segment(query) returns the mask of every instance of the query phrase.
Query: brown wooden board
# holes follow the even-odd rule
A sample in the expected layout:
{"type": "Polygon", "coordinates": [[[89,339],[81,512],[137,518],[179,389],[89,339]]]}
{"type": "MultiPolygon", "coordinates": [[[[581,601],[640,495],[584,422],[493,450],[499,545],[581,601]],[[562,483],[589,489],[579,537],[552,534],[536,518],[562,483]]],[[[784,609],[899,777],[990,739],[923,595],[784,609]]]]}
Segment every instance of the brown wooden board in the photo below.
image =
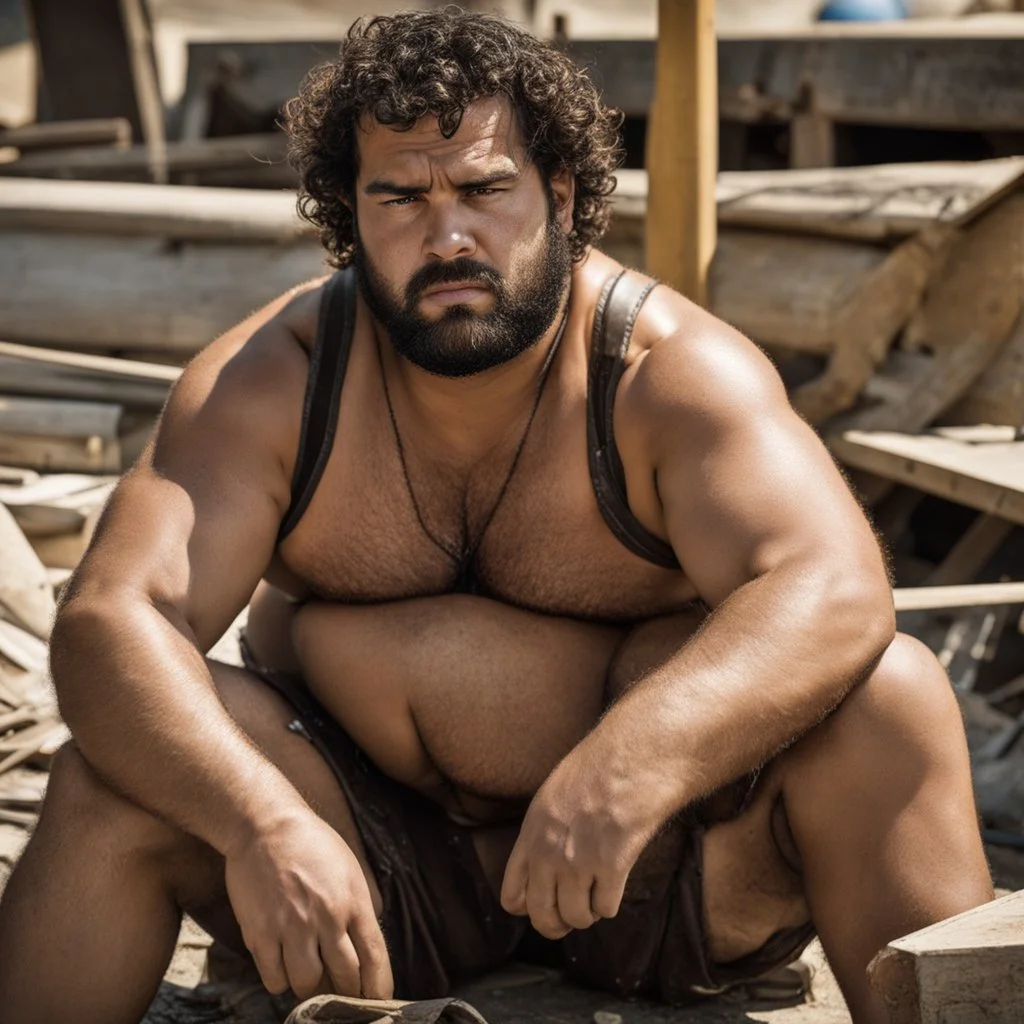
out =
{"type": "MultiPolygon", "coordinates": [[[[152,168],[152,151],[145,144],[127,148],[81,147],[27,154],[9,163],[0,163],[0,175],[45,178],[76,178],[104,180],[149,180],[152,168]]],[[[168,173],[180,173],[251,168],[259,172],[284,162],[286,143],[283,133],[275,132],[216,139],[201,139],[167,144],[160,153],[168,173]]]]}
{"type": "Polygon", "coordinates": [[[143,139],[143,128],[121,0],[25,0],[39,52],[43,90],[50,116],[55,121],[115,117],[123,117],[130,123],[134,138],[143,139]]]}
{"type": "MultiPolygon", "coordinates": [[[[850,36],[719,40],[719,107],[723,117],[752,122],[771,117],[787,119],[801,107],[807,86],[813,90],[816,113],[839,122],[955,128],[970,130],[1019,130],[1024,124],[1024,38],[1001,35],[990,38],[858,38],[850,36]]],[[[588,67],[608,102],[632,116],[645,116],[653,94],[655,43],[651,40],[570,41],[569,52],[588,67]]]]}
{"type": "Polygon", "coordinates": [[[865,282],[888,258],[885,248],[856,242],[732,229],[721,231],[711,271],[711,308],[717,315],[762,344],[815,353],[826,354],[833,350],[838,320],[865,282]]]}
{"type": "Polygon", "coordinates": [[[908,354],[925,357],[917,363],[915,384],[904,393],[841,418],[829,432],[846,429],[918,432],[931,424],[965,394],[1007,344],[1024,306],[1024,193],[1014,193],[969,226],[951,246],[949,256],[931,282],[925,300],[905,330],[901,345],[908,354]]]}

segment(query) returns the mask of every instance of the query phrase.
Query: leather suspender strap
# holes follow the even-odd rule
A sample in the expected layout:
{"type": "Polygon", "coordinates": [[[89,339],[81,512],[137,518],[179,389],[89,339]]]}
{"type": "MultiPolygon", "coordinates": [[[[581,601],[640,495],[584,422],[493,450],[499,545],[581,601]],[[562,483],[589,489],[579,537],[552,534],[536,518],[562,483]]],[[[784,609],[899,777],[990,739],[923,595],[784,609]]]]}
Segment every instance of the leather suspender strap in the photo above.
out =
{"type": "Polygon", "coordinates": [[[317,334],[311,355],[304,402],[299,447],[292,479],[291,503],[282,520],[278,535],[278,544],[293,530],[304,513],[316,489],[333,446],[342,386],[354,335],[356,300],[356,282],[354,269],[347,267],[337,272],[324,286],[319,312],[317,334]]]}
{"type": "Polygon", "coordinates": [[[629,550],[652,563],[668,569],[679,569],[679,563],[671,546],[648,530],[637,520],[629,506],[623,465],[614,441],[613,418],[615,395],[625,368],[625,358],[635,323],[644,302],[657,282],[623,271],[604,286],[595,312],[588,386],[588,455],[591,479],[600,511],[610,529],[629,550]]]}

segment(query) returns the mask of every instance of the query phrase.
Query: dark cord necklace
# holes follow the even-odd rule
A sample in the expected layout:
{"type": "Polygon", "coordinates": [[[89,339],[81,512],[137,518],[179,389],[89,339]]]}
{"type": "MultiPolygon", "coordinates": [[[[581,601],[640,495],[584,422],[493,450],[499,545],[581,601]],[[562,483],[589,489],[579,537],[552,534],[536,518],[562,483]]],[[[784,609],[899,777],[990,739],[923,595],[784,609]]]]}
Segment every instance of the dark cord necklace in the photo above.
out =
{"type": "Polygon", "coordinates": [[[390,393],[379,339],[377,350],[385,399],[407,492],[420,528],[425,535],[453,564],[457,570],[456,591],[467,592],[475,590],[474,562],[485,535],[505,497],[517,468],[539,406],[547,379],[566,329],[568,319],[569,305],[567,301],[558,330],[542,366],[533,403],[523,431],[503,482],[475,541],[469,542],[467,523],[466,538],[460,550],[435,535],[426,522],[412,484],[405,451],[390,393]]]}

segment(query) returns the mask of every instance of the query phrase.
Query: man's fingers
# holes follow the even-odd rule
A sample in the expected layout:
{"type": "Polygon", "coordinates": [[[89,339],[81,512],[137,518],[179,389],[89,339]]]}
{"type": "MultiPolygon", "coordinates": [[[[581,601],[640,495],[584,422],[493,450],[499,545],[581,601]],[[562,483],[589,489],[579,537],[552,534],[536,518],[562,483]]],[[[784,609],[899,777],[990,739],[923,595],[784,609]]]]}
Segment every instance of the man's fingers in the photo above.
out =
{"type": "Polygon", "coordinates": [[[281,946],[276,943],[269,943],[262,945],[254,945],[249,948],[264,987],[271,993],[277,995],[282,994],[289,988],[289,981],[285,969],[281,946]]]}
{"type": "Polygon", "coordinates": [[[514,915],[523,916],[527,914],[526,895],[528,872],[527,860],[521,841],[517,840],[509,857],[504,874],[500,898],[501,905],[506,912],[514,915]]]}
{"type": "Polygon", "coordinates": [[[294,939],[286,939],[283,948],[284,964],[290,986],[295,995],[301,999],[306,999],[317,993],[324,974],[324,966],[321,960],[319,946],[315,939],[310,936],[294,939]]]}
{"type": "Polygon", "coordinates": [[[590,927],[598,918],[592,909],[591,895],[592,891],[592,882],[583,882],[579,877],[563,877],[559,879],[557,890],[557,910],[563,922],[575,929],[585,929],[590,927]]]}
{"type": "Polygon", "coordinates": [[[357,997],[361,995],[360,964],[352,941],[347,934],[335,935],[331,940],[322,940],[319,947],[321,959],[328,974],[335,993],[339,995],[357,997]]]}
{"type": "Polygon", "coordinates": [[[368,919],[360,917],[350,925],[350,935],[359,964],[362,997],[373,999],[389,999],[393,997],[394,984],[390,960],[384,939],[377,921],[371,915],[368,919]]]}
{"type": "Polygon", "coordinates": [[[543,936],[550,939],[558,939],[563,937],[572,929],[560,915],[557,902],[557,887],[555,875],[549,868],[537,867],[530,875],[526,888],[526,905],[532,925],[543,936]]]}
{"type": "Polygon", "coordinates": [[[602,918],[612,918],[618,915],[628,875],[624,873],[620,875],[608,876],[596,880],[590,895],[590,905],[594,913],[602,918]]]}

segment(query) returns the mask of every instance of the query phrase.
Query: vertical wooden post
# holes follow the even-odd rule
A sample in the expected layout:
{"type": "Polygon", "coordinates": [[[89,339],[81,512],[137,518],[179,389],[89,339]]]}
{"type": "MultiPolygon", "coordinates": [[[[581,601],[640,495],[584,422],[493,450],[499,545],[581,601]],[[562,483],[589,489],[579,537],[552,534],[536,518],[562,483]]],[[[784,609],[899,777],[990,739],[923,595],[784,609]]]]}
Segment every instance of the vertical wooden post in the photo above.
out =
{"type": "Polygon", "coordinates": [[[714,0],[659,0],[659,20],[654,99],[648,126],[646,163],[649,177],[646,228],[646,270],[696,302],[707,305],[707,275],[716,240],[715,183],[718,153],[717,43],[715,35],[714,0]]]}

